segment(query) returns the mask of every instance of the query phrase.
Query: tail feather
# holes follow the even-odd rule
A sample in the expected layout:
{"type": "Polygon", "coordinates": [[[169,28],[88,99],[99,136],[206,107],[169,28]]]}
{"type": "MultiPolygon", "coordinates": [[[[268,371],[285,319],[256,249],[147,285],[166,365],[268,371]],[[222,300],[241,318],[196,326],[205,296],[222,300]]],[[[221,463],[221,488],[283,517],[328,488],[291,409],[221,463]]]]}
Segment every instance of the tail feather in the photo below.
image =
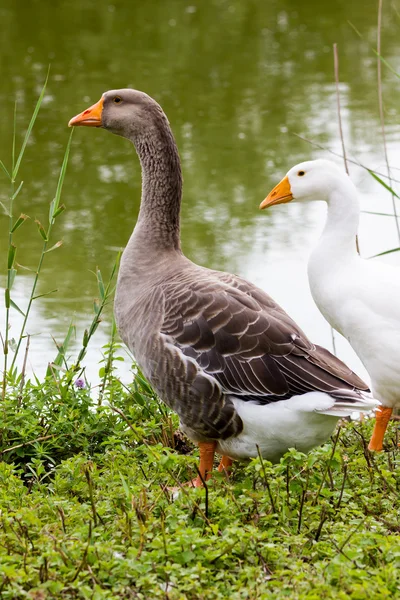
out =
{"type": "Polygon", "coordinates": [[[368,414],[377,408],[381,403],[377,400],[369,393],[358,390],[339,389],[330,394],[334,399],[335,401],[331,408],[319,412],[326,415],[342,417],[349,416],[355,412],[365,413],[368,414]]]}

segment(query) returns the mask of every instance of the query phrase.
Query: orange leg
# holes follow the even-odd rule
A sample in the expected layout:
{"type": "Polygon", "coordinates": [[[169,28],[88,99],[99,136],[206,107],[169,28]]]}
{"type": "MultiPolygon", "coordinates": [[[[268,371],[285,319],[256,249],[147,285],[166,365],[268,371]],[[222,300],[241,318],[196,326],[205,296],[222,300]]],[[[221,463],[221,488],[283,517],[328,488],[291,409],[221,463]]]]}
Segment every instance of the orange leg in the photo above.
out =
{"type": "Polygon", "coordinates": [[[376,414],[376,420],[373,432],[368,448],[371,451],[383,451],[383,443],[384,435],[386,431],[389,420],[393,409],[389,407],[385,407],[381,406],[383,407],[378,408],[376,414]]]}
{"type": "Polygon", "coordinates": [[[219,472],[223,472],[228,475],[231,467],[233,463],[233,460],[229,457],[225,455],[223,455],[219,464],[218,469],[219,472]]]}
{"type": "MultiPolygon", "coordinates": [[[[205,482],[211,477],[211,473],[213,468],[213,464],[217,442],[199,442],[200,461],[199,468],[200,473],[205,482]]],[[[202,487],[203,485],[201,478],[198,476],[187,484],[193,487],[202,487]]]]}

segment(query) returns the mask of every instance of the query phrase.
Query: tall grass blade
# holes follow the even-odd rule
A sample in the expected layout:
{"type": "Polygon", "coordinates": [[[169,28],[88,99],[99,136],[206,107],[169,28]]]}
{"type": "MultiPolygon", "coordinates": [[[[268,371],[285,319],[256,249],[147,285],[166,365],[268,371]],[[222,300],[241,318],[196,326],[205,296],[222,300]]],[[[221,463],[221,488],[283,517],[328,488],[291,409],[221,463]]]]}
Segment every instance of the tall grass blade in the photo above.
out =
{"type": "Polygon", "coordinates": [[[105,287],[99,269],[96,270],[96,276],[98,283],[101,296],[101,302],[99,302],[98,307],[95,306],[95,314],[89,329],[84,332],[82,347],[79,353],[73,369],[68,378],[65,389],[67,389],[71,383],[74,376],[81,368],[81,363],[86,354],[88,345],[97,328],[101,321],[101,315],[115,289],[114,280],[120,262],[121,252],[118,253],[108,281],[105,287]],[[102,285],[102,289],[100,289],[100,285],[102,285]]]}
{"type": "Polygon", "coordinates": [[[10,200],[13,201],[18,195],[22,187],[24,182],[22,180],[21,182],[17,189],[11,197],[10,200]]]}
{"type": "Polygon", "coordinates": [[[51,247],[44,252],[47,253],[48,253],[62,246],[63,242],[64,241],[60,240],[57,242],[51,247]]]}
{"type": "Polygon", "coordinates": [[[66,206],[63,204],[61,205],[60,205],[58,209],[53,213],[52,218],[54,219],[58,216],[63,212],[66,210],[66,206]]]}
{"type": "Polygon", "coordinates": [[[336,89],[337,111],[339,132],[341,141],[344,164],[344,166],[347,174],[349,174],[346,153],[343,131],[341,113],[340,91],[339,86],[339,59],[338,55],[337,44],[335,43],[333,44],[334,64],[335,83],[336,89]]]}
{"type": "MultiPolygon", "coordinates": [[[[319,149],[326,151],[332,155],[344,159],[343,155],[333,150],[326,146],[299,134],[295,132],[291,131],[290,133],[298,138],[319,149]]],[[[347,162],[358,166],[363,169],[367,171],[371,171],[384,178],[389,178],[388,174],[378,172],[363,164],[359,161],[355,159],[347,158],[347,162]]],[[[391,181],[395,182],[400,184],[400,180],[391,177],[391,181]]]]}
{"type": "Polygon", "coordinates": [[[377,254],[371,256],[368,258],[374,258],[389,254],[394,253],[400,251],[400,247],[396,247],[398,248],[395,248],[381,252],[377,254]]]}
{"type": "Polygon", "coordinates": [[[1,167],[8,178],[10,180],[11,180],[11,176],[4,164],[0,159],[0,167],[1,167]]]}
{"type": "Polygon", "coordinates": [[[39,220],[37,219],[36,218],[35,223],[42,238],[46,243],[48,240],[47,234],[43,226],[39,220]]]}
{"type": "Polygon", "coordinates": [[[11,216],[9,211],[7,207],[3,204],[4,203],[0,201],[0,205],[2,208],[5,215],[9,217],[11,216]]]}
{"type": "Polygon", "coordinates": [[[10,303],[11,307],[12,307],[16,310],[24,317],[25,317],[25,314],[11,298],[9,299],[10,303]]]}
{"type": "Polygon", "coordinates": [[[53,290],[37,295],[33,296],[32,299],[33,300],[35,300],[42,297],[47,296],[58,291],[58,289],[53,289],[53,290]]]}
{"type": "Polygon", "coordinates": [[[369,214],[379,216],[384,216],[394,218],[392,217],[399,218],[399,216],[392,213],[385,213],[373,211],[363,210],[360,212],[364,214],[369,214]]]}
{"type": "MultiPolygon", "coordinates": [[[[42,90],[38,99],[32,116],[27,130],[23,141],[22,146],[15,165],[12,172],[12,179],[15,181],[19,170],[24,153],[32,131],[34,125],[43,100],[49,76],[49,68],[42,90]]],[[[13,163],[14,165],[15,150],[15,146],[14,144],[13,153],[13,163]]]]}
{"type": "Polygon", "coordinates": [[[59,204],[60,200],[65,177],[68,163],[71,144],[73,132],[73,127],[71,131],[66,148],[61,168],[56,191],[55,197],[51,204],[49,219],[51,223],[57,215],[61,213],[58,212],[59,208],[59,204]]]}
{"type": "Polygon", "coordinates": [[[33,269],[32,269],[17,262],[17,264],[16,262],[17,267],[30,272],[33,272],[33,269]]]}
{"type": "MultiPolygon", "coordinates": [[[[69,346],[72,336],[75,335],[75,325],[70,323],[67,333],[61,346],[56,343],[58,349],[58,353],[55,359],[51,364],[57,367],[61,367],[65,360],[65,355],[69,346]]],[[[50,366],[49,366],[46,373],[46,376],[52,376],[52,371],[50,366]]]]}
{"type": "MultiPolygon", "coordinates": [[[[381,62],[378,58],[377,65],[378,100],[379,106],[379,111],[381,126],[381,133],[386,166],[387,169],[389,185],[392,186],[391,174],[388,149],[387,148],[384,112],[381,67],[381,62]]],[[[380,56],[381,50],[381,40],[382,18],[382,10],[383,0],[379,0],[378,9],[377,38],[377,52],[380,56]]],[[[397,209],[395,199],[397,195],[391,192],[393,213],[397,216],[397,209]]],[[[400,225],[397,219],[395,219],[395,225],[399,242],[400,244],[400,225]]]]}
{"type": "Polygon", "coordinates": [[[98,285],[99,292],[101,300],[104,300],[105,290],[103,280],[100,269],[99,270],[97,267],[96,274],[98,285]]]}
{"type": "MultiPolygon", "coordinates": [[[[17,105],[17,101],[15,100],[14,104],[13,125],[13,132],[12,151],[12,174],[15,167],[15,160],[16,140],[16,125],[17,105]]],[[[13,175],[13,173],[12,175],[11,180],[13,183],[15,179],[13,175]]]]}
{"type": "Polygon", "coordinates": [[[13,265],[15,257],[16,251],[16,246],[13,244],[12,243],[9,247],[8,254],[8,269],[11,269],[13,265]]]}
{"type": "MultiPolygon", "coordinates": [[[[397,72],[390,64],[380,53],[379,51],[373,48],[371,48],[373,53],[374,53],[385,66],[398,78],[400,78],[400,73],[397,72]]],[[[360,37],[361,40],[363,36],[353,23],[349,20],[348,23],[359,37],[360,37]]]]}
{"type": "MultiPolygon", "coordinates": [[[[377,174],[372,171],[368,169],[368,171],[373,178],[377,181],[387,190],[394,196],[400,200],[400,196],[394,191],[392,187],[383,181],[377,174]]],[[[397,214],[393,216],[398,216],[397,214]]]]}
{"type": "Polygon", "coordinates": [[[22,214],[20,216],[15,222],[11,230],[11,233],[13,233],[30,217],[26,216],[28,215],[22,214]]]}
{"type": "Polygon", "coordinates": [[[379,59],[395,76],[400,79],[400,73],[398,73],[378,51],[374,49],[372,49],[374,53],[379,59]]]}
{"type": "MultiPolygon", "coordinates": [[[[42,250],[35,273],[35,275],[27,308],[21,328],[16,350],[12,361],[11,368],[13,368],[18,355],[30,311],[33,302],[35,298],[35,293],[44,258],[46,254],[48,241],[50,238],[52,229],[54,222],[54,212],[58,207],[67,167],[72,135],[72,130],[71,132],[64,155],[56,190],[56,195],[50,206],[50,211],[53,210],[52,216],[49,221],[47,232],[44,229],[43,225],[37,220],[35,221],[38,227],[39,232],[43,239],[43,243],[42,250]]],[[[5,389],[3,385],[3,397],[5,394],[5,389]]]]}

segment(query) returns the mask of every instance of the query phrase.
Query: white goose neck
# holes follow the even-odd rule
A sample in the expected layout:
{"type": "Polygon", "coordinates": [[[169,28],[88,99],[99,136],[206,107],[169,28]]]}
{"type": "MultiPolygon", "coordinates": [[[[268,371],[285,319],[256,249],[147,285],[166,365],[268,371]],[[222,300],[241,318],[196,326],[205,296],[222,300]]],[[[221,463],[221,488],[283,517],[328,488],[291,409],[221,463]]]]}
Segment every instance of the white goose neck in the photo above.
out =
{"type": "Polygon", "coordinates": [[[320,241],[320,245],[328,246],[337,253],[341,255],[345,254],[349,256],[357,256],[356,243],[356,237],[358,230],[360,209],[357,191],[351,180],[347,179],[340,179],[332,189],[328,197],[327,202],[328,209],[326,223],[320,241]]]}

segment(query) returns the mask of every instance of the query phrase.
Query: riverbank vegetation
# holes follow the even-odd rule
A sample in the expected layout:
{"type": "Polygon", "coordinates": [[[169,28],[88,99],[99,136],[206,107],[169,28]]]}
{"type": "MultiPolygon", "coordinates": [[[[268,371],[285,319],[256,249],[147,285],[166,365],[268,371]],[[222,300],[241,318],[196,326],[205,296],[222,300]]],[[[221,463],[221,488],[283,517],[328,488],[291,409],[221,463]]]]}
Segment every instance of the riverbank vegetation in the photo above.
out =
{"type": "Polygon", "coordinates": [[[306,456],[292,449],[277,466],[258,459],[235,465],[229,478],[216,473],[205,489],[189,489],[181,484],[196,475],[197,451],[179,432],[177,417],[161,403],[132,360],[132,382],[125,386],[114,373],[122,354],[113,324],[109,342],[103,349],[99,384],[93,388],[85,378],[84,359],[105,309],[111,301],[118,263],[118,255],[107,282],[97,269],[98,298],[94,301],[92,318],[84,332],[80,351],[72,358],[68,348],[75,329],[71,325],[41,381],[26,372],[26,359],[19,363],[16,357],[29,354],[29,337],[25,328],[32,303],[51,290],[38,293],[37,286],[43,261],[62,244],[52,237],[53,224],[63,213],[62,192],[69,154],[69,142],[50,206],[48,223],[35,223],[44,245],[38,260],[27,309],[13,302],[13,282],[23,266],[18,264],[14,232],[26,226],[27,215],[14,213],[14,204],[22,185],[17,176],[43,96],[43,89],[19,154],[14,143],[11,166],[0,165],[11,186],[8,201],[1,205],[9,220],[8,268],[6,293],[6,326],[2,339],[4,357],[0,417],[0,598],[5,600],[61,598],[167,600],[272,599],[333,599],[398,598],[400,587],[400,464],[397,422],[391,422],[383,453],[373,455],[366,449],[373,421],[342,422],[331,441],[306,456]],[[23,312],[23,329],[14,337],[8,324],[11,311],[23,312]]]}
{"type": "Polygon", "coordinates": [[[57,382],[50,376],[43,382],[13,382],[1,411],[0,516],[0,597],[5,599],[34,598],[133,598],[203,599],[235,598],[395,598],[400,588],[399,498],[400,478],[397,427],[391,426],[384,453],[372,456],[367,449],[372,422],[343,423],[331,442],[305,456],[292,449],[277,466],[255,459],[246,464],[236,464],[230,479],[216,474],[205,490],[189,489],[179,485],[195,475],[196,452],[177,432],[177,418],[166,410],[137,370],[131,385],[124,387],[109,370],[105,387],[93,391],[79,382],[70,386],[68,372],[57,382]],[[180,489],[179,493],[170,491],[169,486],[180,489]]]}

